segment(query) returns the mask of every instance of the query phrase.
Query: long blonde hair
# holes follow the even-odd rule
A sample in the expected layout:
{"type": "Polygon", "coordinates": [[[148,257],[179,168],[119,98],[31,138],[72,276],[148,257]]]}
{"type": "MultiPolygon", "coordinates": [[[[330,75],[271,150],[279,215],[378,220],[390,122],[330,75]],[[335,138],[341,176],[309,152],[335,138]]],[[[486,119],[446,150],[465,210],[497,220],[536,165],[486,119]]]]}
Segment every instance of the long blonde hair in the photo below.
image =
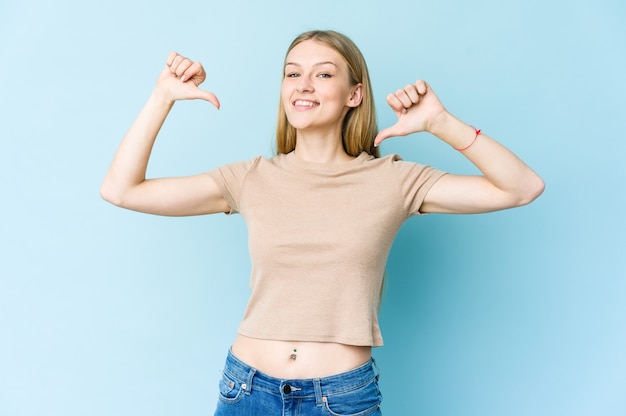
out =
{"type": "MultiPolygon", "coordinates": [[[[362,54],[354,42],[346,36],[338,32],[330,30],[316,30],[303,33],[294,39],[287,51],[285,58],[294,47],[306,40],[314,40],[330,47],[338,52],[344,59],[348,67],[352,85],[362,83],[363,97],[359,106],[350,109],[343,120],[342,139],[344,149],[347,154],[355,157],[364,151],[375,157],[379,157],[378,147],[374,147],[374,140],[378,131],[377,127],[376,114],[372,89],[367,66],[362,54]]],[[[281,96],[279,104],[278,117],[276,133],[276,150],[277,154],[289,153],[295,149],[296,141],[296,130],[289,122],[285,113],[283,100],[281,96]]]]}

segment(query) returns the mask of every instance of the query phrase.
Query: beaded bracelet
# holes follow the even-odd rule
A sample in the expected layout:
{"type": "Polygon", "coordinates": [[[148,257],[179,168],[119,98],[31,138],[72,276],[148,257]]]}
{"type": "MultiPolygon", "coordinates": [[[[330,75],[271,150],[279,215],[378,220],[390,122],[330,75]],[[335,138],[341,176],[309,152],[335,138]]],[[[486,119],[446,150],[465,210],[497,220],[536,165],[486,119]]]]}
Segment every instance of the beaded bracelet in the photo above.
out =
{"type": "Polygon", "coordinates": [[[461,148],[455,148],[457,147],[453,148],[458,151],[462,151],[466,150],[474,144],[478,137],[481,132],[481,130],[474,127],[473,127],[475,131],[475,136],[471,143],[465,147],[461,148]]]}

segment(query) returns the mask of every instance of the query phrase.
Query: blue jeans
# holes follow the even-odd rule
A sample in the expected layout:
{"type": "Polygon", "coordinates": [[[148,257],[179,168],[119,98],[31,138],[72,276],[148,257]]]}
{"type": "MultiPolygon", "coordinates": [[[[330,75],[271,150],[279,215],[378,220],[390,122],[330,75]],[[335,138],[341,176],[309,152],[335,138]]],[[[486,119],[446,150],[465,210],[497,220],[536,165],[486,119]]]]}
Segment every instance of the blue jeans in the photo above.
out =
{"type": "Polygon", "coordinates": [[[219,385],[219,398],[215,416],[239,416],[243,415],[266,416],[308,416],[313,415],[366,416],[381,415],[380,406],[382,399],[378,386],[378,371],[373,359],[358,368],[344,373],[322,378],[288,380],[275,378],[261,372],[239,360],[229,351],[223,373],[219,385]]]}

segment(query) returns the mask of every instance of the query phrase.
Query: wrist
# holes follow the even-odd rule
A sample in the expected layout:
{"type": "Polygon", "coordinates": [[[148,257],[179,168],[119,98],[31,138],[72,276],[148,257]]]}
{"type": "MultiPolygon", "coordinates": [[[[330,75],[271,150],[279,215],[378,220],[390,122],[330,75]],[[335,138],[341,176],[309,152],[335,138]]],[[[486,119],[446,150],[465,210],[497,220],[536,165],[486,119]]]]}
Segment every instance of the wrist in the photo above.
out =
{"type": "Polygon", "coordinates": [[[476,128],[472,126],[473,130],[474,128],[475,134],[474,139],[463,147],[454,147],[455,150],[462,152],[470,148],[476,141],[481,132],[481,130],[476,128]]]}
{"type": "Polygon", "coordinates": [[[452,115],[446,112],[437,117],[438,120],[432,126],[428,131],[457,150],[465,150],[475,141],[480,131],[452,115]]]}
{"type": "Polygon", "coordinates": [[[441,138],[446,135],[446,131],[450,128],[450,124],[456,119],[451,114],[444,110],[435,116],[428,124],[426,130],[430,133],[439,138],[441,138]]]}
{"type": "Polygon", "coordinates": [[[152,92],[150,99],[153,103],[157,105],[166,107],[171,108],[175,102],[175,101],[163,88],[159,88],[157,85],[152,92]]]}

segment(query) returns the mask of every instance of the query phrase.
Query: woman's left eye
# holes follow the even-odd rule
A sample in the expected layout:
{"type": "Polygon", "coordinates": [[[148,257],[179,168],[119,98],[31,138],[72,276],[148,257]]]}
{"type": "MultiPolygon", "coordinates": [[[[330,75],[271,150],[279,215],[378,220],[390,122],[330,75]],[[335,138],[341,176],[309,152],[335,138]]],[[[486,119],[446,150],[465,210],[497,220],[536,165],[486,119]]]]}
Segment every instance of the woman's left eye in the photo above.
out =
{"type": "Polygon", "coordinates": [[[318,76],[318,77],[323,78],[331,78],[332,76],[331,74],[325,73],[320,73],[318,76]]]}

